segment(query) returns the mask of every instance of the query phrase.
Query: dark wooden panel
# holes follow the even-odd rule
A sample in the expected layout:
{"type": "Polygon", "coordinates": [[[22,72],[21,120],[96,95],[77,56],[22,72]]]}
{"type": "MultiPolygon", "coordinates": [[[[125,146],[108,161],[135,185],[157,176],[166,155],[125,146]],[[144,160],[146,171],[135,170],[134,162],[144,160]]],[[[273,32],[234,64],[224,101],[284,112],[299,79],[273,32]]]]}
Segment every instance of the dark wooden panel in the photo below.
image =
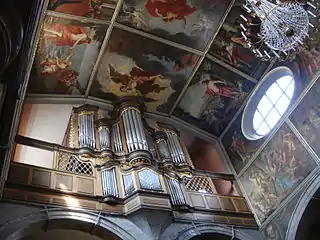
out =
{"type": "Polygon", "coordinates": [[[51,183],[51,172],[41,170],[37,169],[34,169],[33,171],[32,182],[30,182],[34,185],[42,186],[47,187],[49,188],[51,183]]]}
{"type": "Polygon", "coordinates": [[[8,181],[10,182],[21,183],[28,184],[29,168],[27,167],[23,167],[15,165],[11,165],[9,173],[8,181]]]}

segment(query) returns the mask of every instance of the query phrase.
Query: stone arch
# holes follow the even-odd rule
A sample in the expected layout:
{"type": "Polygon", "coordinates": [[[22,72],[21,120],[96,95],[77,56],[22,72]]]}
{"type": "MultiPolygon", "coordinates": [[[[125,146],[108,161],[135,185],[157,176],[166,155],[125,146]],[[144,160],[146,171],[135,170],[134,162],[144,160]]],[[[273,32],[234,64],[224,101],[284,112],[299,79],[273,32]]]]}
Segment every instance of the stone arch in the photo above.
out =
{"type": "Polygon", "coordinates": [[[231,237],[233,236],[238,239],[243,240],[255,240],[257,239],[253,238],[247,234],[236,228],[232,229],[232,227],[212,224],[185,224],[174,223],[169,226],[163,233],[160,238],[160,240],[189,240],[194,237],[209,233],[214,233],[226,235],[231,237]]]}
{"type": "Polygon", "coordinates": [[[315,174],[314,180],[311,180],[309,184],[301,195],[295,207],[290,219],[287,230],[285,240],[290,240],[295,239],[295,238],[301,218],[313,196],[320,187],[320,167],[315,174]]]}
{"type": "Polygon", "coordinates": [[[93,235],[100,236],[108,231],[112,235],[117,236],[121,239],[126,240],[149,239],[147,235],[144,234],[140,228],[139,228],[128,219],[119,217],[105,216],[100,213],[80,210],[61,208],[45,208],[45,209],[29,213],[29,214],[20,216],[10,220],[0,226],[0,239],[7,240],[14,240],[19,239],[22,237],[38,231],[44,231],[47,229],[69,229],[82,231],[91,233],[93,235]]]}

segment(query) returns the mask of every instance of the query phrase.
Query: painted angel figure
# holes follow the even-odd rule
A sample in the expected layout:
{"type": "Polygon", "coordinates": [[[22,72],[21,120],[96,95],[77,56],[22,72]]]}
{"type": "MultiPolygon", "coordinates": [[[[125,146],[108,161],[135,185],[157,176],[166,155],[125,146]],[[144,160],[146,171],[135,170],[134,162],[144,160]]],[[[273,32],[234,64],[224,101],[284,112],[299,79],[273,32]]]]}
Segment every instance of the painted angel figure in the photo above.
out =
{"type": "Polygon", "coordinates": [[[73,53],[71,53],[65,58],[60,58],[57,56],[53,57],[55,58],[50,58],[45,60],[40,63],[40,66],[43,66],[43,71],[42,69],[41,73],[45,78],[49,76],[47,75],[53,74],[61,70],[63,70],[72,65],[71,58],[73,55],[73,53]]]}
{"type": "Polygon", "coordinates": [[[123,13],[125,13],[125,15],[123,16],[119,16],[124,18],[124,20],[131,20],[133,24],[139,28],[143,28],[148,29],[148,25],[146,21],[144,15],[143,17],[142,9],[138,9],[131,6],[125,2],[124,3],[122,9],[123,13]]]}
{"type": "Polygon", "coordinates": [[[160,18],[166,23],[170,23],[174,20],[182,20],[186,22],[185,17],[195,12],[197,9],[193,7],[189,6],[186,0],[147,0],[145,6],[145,7],[149,14],[153,17],[160,18]]]}
{"type": "Polygon", "coordinates": [[[84,27],[74,25],[70,26],[59,23],[56,23],[51,26],[45,26],[43,29],[44,33],[43,38],[47,41],[52,41],[55,45],[60,46],[71,46],[71,48],[73,48],[79,44],[88,44],[92,42],[95,35],[95,31],[93,28],[88,34],[84,27]]]}

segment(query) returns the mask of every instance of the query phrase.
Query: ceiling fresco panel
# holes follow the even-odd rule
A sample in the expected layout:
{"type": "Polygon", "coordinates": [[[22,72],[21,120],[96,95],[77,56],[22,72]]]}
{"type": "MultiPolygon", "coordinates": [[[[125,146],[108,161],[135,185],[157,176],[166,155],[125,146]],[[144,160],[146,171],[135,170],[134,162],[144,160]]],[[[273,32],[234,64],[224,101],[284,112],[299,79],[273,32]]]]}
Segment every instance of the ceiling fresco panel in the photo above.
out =
{"type": "Polygon", "coordinates": [[[254,78],[259,79],[269,65],[269,61],[263,61],[255,56],[252,52],[248,47],[241,34],[241,30],[240,26],[241,20],[240,15],[245,13],[241,5],[246,2],[243,0],[237,0],[231,9],[231,10],[214,41],[209,52],[211,54],[222,61],[223,61],[254,78]]]}
{"type": "Polygon", "coordinates": [[[317,165],[294,134],[285,123],[278,131],[260,154],[249,167],[240,178],[240,180],[256,215],[261,223],[278,207],[282,200],[288,196],[311,172],[317,165]]]}
{"type": "Polygon", "coordinates": [[[100,25],[65,19],[51,16],[47,16],[44,21],[38,46],[35,58],[28,91],[32,93],[61,94],[84,94],[93,67],[99,52],[107,27],[106,25],[100,25]]]}
{"type": "Polygon", "coordinates": [[[118,0],[50,0],[48,7],[48,10],[54,11],[67,14],[84,17],[105,20],[111,20],[117,4],[118,0]]]}
{"type": "MultiPolygon", "coordinates": [[[[304,44],[298,47],[295,52],[291,52],[287,57],[288,58],[277,62],[274,67],[281,66],[286,66],[290,68],[293,72],[295,77],[296,87],[296,95],[299,95],[308,84],[315,74],[320,68],[320,30],[315,30],[310,33],[310,37],[305,40],[304,44]]],[[[318,21],[314,22],[314,19],[312,22],[314,26],[318,29],[320,28],[320,22],[318,21]]]]}
{"type": "Polygon", "coordinates": [[[169,40],[201,50],[204,50],[220,22],[231,1],[229,0],[125,0],[122,6],[122,9],[117,20],[119,22],[139,29],[169,40]]]}
{"type": "Polygon", "coordinates": [[[174,111],[174,115],[198,127],[218,136],[222,133],[226,126],[230,122],[245,99],[254,86],[254,83],[249,81],[238,75],[209,60],[206,59],[202,64],[178,105],[174,111]]]}
{"type": "Polygon", "coordinates": [[[257,140],[249,140],[243,135],[241,127],[242,115],[243,111],[235,120],[227,131],[225,135],[223,136],[222,141],[231,162],[237,173],[239,174],[244,167],[248,163],[259,148],[264,142],[265,138],[257,140]]]}
{"type": "Polygon", "coordinates": [[[320,145],[319,141],[320,131],[320,101],[319,97],[320,93],[320,84],[318,80],[309,91],[307,94],[299,104],[292,114],[290,115],[290,119],[297,129],[307,142],[313,149],[318,156],[320,156],[320,145]]]}
{"type": "Polygon", "coordinates": [[[161,43],[120,29],[114,28],[106,49],[99,66],[96,77],[92,85],[90,94],[95,97],[100,97],[112,101],[116,100],[118,97],[133,96],[139,98],[145,102],[149,111],[153,112],[156,111],[164,113],[169,113],[175,101],[179,95],[199,58],[199,56],[161,43]]]}

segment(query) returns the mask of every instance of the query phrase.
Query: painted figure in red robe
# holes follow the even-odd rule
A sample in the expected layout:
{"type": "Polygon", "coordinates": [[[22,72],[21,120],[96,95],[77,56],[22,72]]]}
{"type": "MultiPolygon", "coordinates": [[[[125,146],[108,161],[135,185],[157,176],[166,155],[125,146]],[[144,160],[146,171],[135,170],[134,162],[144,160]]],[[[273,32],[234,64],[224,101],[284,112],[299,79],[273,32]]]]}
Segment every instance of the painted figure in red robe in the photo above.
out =
{"type": "Polygon", "coordinates": [[[50,41],[50,40],[55,44],[59,46],[69,45],[69,46],[73,47],[79,44],[90,43],[91,43],[92,39],[89,36],[84,27],[74,25],[70,26],[59,23],[55,23],[55,24],[49,27],[44,27],[43,32],[44,30],[44,36],[43,36],[46,41],[50,41]]]}
{"type": "Polygon", "coordinates": [[[147,0],[145,6],[149,14],[153,17],[157,17],[162,18],[162,20],[166,23],[170,23],[174,20],[181,20],[185,21],[185,17],[191,14],[197,10],[197,9],[188,5],[187,6],[186,0],[147,0]]]}
{"type": "Polygon", "coordinates": [[[213,96],[215,95],[230,98],[235,98],[239,93],[232,88],[231,87],[223,86],[220,85],[227,85],[224,81],[216,80],[206,80],[201,83],[206,84],[206,95],[213,96]]]}

